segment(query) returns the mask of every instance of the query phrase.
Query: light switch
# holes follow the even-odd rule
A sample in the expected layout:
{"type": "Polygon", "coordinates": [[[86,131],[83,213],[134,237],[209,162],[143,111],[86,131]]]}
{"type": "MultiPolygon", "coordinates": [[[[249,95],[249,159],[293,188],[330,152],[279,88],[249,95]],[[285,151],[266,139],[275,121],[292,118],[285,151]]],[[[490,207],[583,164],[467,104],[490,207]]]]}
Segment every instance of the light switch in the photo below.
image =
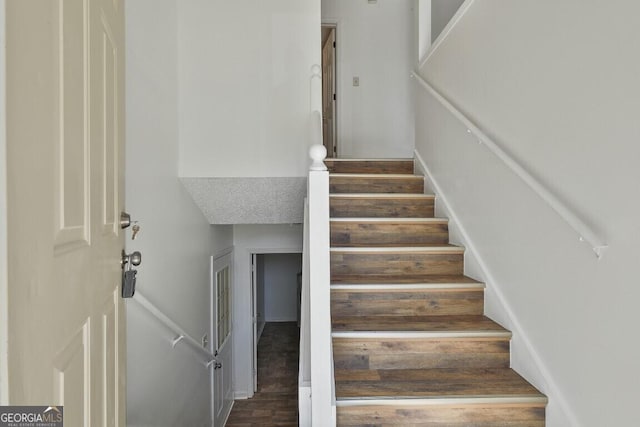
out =
{"type": "Polygon", "coordinates": [[[358,76],[354,76],[353,79],[353,86],[355,87],[359,86],[360,82],[359,83],[359,78],[358,76]]]}

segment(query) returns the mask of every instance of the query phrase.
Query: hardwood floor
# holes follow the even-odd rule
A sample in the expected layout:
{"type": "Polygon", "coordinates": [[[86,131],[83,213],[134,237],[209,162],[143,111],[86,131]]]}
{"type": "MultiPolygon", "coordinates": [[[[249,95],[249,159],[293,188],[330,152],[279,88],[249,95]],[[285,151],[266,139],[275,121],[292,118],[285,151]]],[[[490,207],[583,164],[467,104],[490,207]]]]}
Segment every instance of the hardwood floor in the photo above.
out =
{"type": "Polygon", "coordinates": [[[258,390],[252,399],[240,400],[235,401],[232,411],[226,424],[227,427],[246,427],[259,426],[263,427],[278,426],[298,426],[298,386],[299,330],[295,322],[284,322],[282,323],[267,323],[264,330],[258,346],[258,390]]]}

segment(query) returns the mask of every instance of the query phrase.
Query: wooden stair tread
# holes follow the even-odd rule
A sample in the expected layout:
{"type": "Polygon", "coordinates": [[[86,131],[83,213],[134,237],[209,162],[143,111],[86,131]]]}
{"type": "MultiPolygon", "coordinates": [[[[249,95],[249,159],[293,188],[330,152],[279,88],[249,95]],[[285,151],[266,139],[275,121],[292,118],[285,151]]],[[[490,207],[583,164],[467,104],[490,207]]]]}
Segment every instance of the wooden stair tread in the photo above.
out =
{"type": "Polygon", "coordinates": [[[329,222],[336,223],[362,223],[385,224],[435,224],[448,224],[448,219],[444,218],[414,218],[408,217],[404,218],[390,217],[332,217],[329,222]]]}
{"type": "Polygon", "coordinates": [[[330,196],[328,197],[337,199],[342,198],[355,198],[378,199],[435,199],[435,195],[431,194],[413,193],[336,193],[328,195],[330,196]]]}
{"type": "Polygon", "coordinates": [[[330,253],[367,253],[390,254],[413,253],[421,253],[436,254],[434,253],[460,254],[464,253],[465,248],[457,245],[449,244],[436,243],[434,244],[427,244],[420,246],[406,246],[384,247],[359,247],[352,246],[330,247],[330,253]]]}
{"type": "Polygon", "coordinates": [[[331,279],[331,284],[387,284],[391,285],[396,284],[400,285],[405,284],[424,284],[447,283],[480,283],[477,281],[464,275],[437,275],[417,274],[411,275],[407,274],[395,275],[352,274],[332,274],[331,279]]]}
{"type": "Polygon", "coordinates": [[[331,289],[338,290],[367,291],[376,291],[385,290],[390,292],[424,290],[480,290],[485,289],[486,285],[481,282],[471,280],[473,281],[465,282],[458,282],[454,281],[450,282],[418,283],[348,283],[330,284],[331,289]]]}
{"type": "Polygon", "coordinates": [[[326,158],[324,163],[329,162],[409,162],[413,163],[415,159],[411,158],[348,158],[342,157],[340,158],[326,158]]]}
{"type": "Polygon", "coordinates": [[[332,328],[334,332],[446,332],[450,333],[461,332],[507,332],[504,328],[484,315],[465,315],[455,316],[443,315],[441,316],[346,316],[332,318],[332,328]]]}
{"type": "Polygon", "coordinates": [[[375,370],[335,370],[337,400],[372,399],[405,399],[430,397],[443,398],[459,397],[465,398],[507,397],[511,396],[536,398],[546,402],[546,398],[539,391],[510,368],[498,368],[494,369],[397,369],[375,370]]]}
{"type": "Polygon", "coordinates": [[[384,194],[395,193],[404,193],[424,194],[424,177],[410,174],[339,174],[329,173],[329,191],[331,194],[338,193],[380,193],[384,194]]]}
{"type": "Polygon", "coordinates": [[[330,172],[343,173],[394,173],[413,174],[414,170],[414,163],[413,159],[325,159],[324,162],[330,172]]]}
{"type": "Polygon", "coordinates": [[[329,199],[330,205],[330,216],[337,218],[429,218],[434,216],[435,197],[432,195],[423,194],[423,192],[409,193],[358,193],[344,192],[331,194],[329,199]]]}
{"type": "Polygon", "coordinates": [[[409,174],[385,173],[330,173],[329,176],[331,178],[342,178],[353,179],[362,178],[378,180],[396,179],[405,180],[412,180],[423,181],[424,177],[419,175],[409,174]]]}

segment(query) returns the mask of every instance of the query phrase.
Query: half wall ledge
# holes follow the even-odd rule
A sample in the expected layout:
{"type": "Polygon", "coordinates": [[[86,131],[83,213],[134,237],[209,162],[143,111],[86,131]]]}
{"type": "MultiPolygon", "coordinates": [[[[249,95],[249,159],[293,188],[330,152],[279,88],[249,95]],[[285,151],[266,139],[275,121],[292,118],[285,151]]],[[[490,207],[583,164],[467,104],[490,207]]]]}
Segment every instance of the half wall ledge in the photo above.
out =
{"type": "Polygon", "coordinates": [[[180,180],[210,224],[290,224],[303,222],[304,199],[307,192],[307,177],[253,177],[249,178],[239,177],[226,178],[198,177],[183,177],[180,180]]]}

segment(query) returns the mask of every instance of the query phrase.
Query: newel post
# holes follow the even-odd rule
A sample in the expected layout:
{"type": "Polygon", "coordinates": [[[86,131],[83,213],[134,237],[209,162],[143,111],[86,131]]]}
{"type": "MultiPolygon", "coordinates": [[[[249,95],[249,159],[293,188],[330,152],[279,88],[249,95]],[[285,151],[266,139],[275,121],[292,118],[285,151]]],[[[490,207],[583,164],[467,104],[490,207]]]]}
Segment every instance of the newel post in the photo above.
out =
{"type": "Polygon", "coordinates": [[[312,145],[309,151],[309,155],[312,161],[310,168],[311,171],[326,171],[328,167],[323,163],[327,156],[327,151],[325,145],[316,144],[312,145]]]}

